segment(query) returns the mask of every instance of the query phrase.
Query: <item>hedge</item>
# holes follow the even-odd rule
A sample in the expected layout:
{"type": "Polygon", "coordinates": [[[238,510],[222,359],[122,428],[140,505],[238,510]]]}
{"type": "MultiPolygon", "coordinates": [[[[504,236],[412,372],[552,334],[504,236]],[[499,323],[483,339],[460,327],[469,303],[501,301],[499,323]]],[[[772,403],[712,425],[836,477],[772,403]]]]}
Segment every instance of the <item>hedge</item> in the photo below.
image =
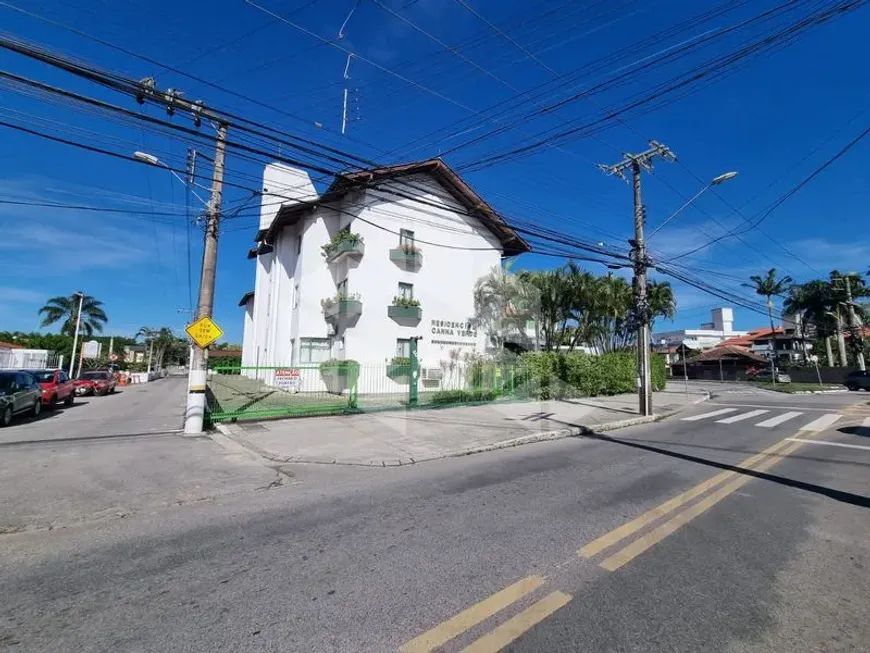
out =
{"type": "Polygon", "coordinates": [[[444,404],[492,401],[496,399],[497,395],[493,390],[487,389],[476,389],[472,390],[443,390],[435,393],[429,398],[429,403],[434,404],[444,404]]]}
{"type": "MultiPolygon", "coordinates": [[[[636,355],[632,352],[612,352],[598,356],[577,352],[531,352],[522,355],[518,387],[518,392],[537,399],[559,399],[588,396],[610,395],[636,392],[636,355]]],[[[659,356],[653,356],[651,370],[653,391],[665,388],[666,378],[665,360],[659,356]]]]}

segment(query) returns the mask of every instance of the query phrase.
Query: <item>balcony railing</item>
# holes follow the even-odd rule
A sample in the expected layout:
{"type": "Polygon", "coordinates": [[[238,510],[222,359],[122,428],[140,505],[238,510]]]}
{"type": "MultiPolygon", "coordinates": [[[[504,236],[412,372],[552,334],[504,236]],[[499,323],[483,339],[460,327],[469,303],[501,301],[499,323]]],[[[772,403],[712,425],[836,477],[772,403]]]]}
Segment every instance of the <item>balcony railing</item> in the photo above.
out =
{"type": "Polygon", "coordinates": [[[362,258],[364,251],[364,243],[362,237],[347,230],[342,230],[332,238],[330,242],[321,248],[327,263],[334,263],[348,257],[362,258]]]}

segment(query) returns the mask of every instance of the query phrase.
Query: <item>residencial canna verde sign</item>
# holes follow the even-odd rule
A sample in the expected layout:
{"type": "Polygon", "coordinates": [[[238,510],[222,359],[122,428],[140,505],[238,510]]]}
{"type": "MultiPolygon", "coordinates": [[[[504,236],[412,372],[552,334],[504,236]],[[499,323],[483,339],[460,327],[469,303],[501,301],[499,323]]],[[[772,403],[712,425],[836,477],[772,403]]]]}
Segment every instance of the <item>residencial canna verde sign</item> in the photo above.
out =
{"type": "Polygon", "coordinates": [[[431,344],[437,344],[464,347],[473,347],[477,345],[478,339],[478,332],[476,327],[471,323],[467,321],[456,321],[437,319],[430,319],[431,344]]]}

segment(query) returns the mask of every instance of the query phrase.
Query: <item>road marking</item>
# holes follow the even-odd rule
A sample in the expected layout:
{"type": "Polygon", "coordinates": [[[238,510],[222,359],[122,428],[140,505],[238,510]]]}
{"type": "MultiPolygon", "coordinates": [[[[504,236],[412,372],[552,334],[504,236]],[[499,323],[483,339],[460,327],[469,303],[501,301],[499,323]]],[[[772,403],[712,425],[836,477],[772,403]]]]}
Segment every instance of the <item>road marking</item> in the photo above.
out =
{"type": "Polygon", "coordinates": [[[734,412],[738,409],[735,408],[727,408],[698,415],[687,417],[682,418],[682,421],[695,421],[729,413],[734,412]]]}
{"type": "Polygon", "coordinates": [[[513,617],[490,632],[463,649],[461,653],[496,653],[517,639],[523,634],[568,603],[572,597],[560,591],[555,591],[513,617]]]}
{"type": "Polygon", "coordinates": [[[800,442],[812,444],[816,444],[830,446],[864,450],[870,451],[870,446],[858,445],[843,443],[829,442],[809,439],[789,438],[788,440],[795,442],[800,442]]]}
{"type": "Polygon", "coordinates": [[[403,645],[399,648],[400,653],[428,653],[497,613],[540,587],[544,582],[544,578],[537,575],[525,578],[499,591],[403,645]]]}
{"type": "Polygon", "coordinates": [[[768,404],[741,404],[714,402],[707,402],[707,406],[735,406],[741,408],[766,408],[787,409],[807,411],[811,411],[826,412],[831,410],[830,406],[823,408],[811,406],[804,406],[782,405],[778,404],[774,405],[768,404]]]}
{"type": "MultiPolygon", "coordinates": [[[[681,506],[738,474],[738,471],[725,471],[650,510],[631,521],[607,533],[586,545],[578,551],[578,555],[583,558],[589,558],[594,556],[681,506]]],[[[736,466],[746,469],[787,445],[786,441],[782,440],[759,453],[746,459],[736,466]]]]}
{"type": "MultiPolygon", "coordinates": [[[[702,514],[752,480],[752,476],[745,475],[733,480],[689,508],[633,542],[601,562],[600,566],[609,571],[615,571],[646,551],[690,521],[702,514]]],[[[802,446],[801,441],[790,444],[778,452],[776,456],[769,458],[757,466],[754,471],[763,472],[777,463],[780,459],[789,455],[802,446]]]]}
{"type": "Polygon", "coordinates": [[[788,420],[799,416],[803,414],[803,412],[787,412],[756,424],[756,426],[761,427],[771,428],[780,424],[788,420]]]}
{"type": "Polygon", "coordinates": [[[809,423],[799,429],[801,431],[812,431],[817,432],[823,430],[831,425],[835,422],[840,419],[841,415],[832,413],[828,414],[825,414],[809,423]]]}
{"type": "Polygon", "coordinates": [[[717,423],[728,424],[737,422],[759,416],[770,411],[763,409],[757,409],[759,410],[754,410],[747,413],[740,414],[720,420],[717,420],[717,423]]]}

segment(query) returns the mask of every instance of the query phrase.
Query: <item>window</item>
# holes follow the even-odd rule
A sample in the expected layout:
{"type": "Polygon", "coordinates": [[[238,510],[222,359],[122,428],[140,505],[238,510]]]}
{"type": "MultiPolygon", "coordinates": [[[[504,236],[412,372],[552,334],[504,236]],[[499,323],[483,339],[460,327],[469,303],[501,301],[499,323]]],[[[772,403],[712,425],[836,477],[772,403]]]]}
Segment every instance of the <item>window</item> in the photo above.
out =
{"type": "Polygon", "coordinates": [[[59,375],[59,381],[60,383],[64,383],[69,381],[69,378],[66,372],[60,370],[59,375]]]}
{"type": "Polygon", "coordinates": [[[411,341],[408,339],[397,339],[396,354],[397,357],[410,358],[410,349],[411,341]]]}
{"type": "Polygon", "coordinates": [[[414,231],[405,229],[400,229],[400,238],[399,242],[400,246],[406,246],[404,245],[413,246],[414,244],[414,231]]]}
{"type": "Polygon", "coordinates": [[[399,297],[405,300],[411,300],[414,298],[413,291],[413,284],[400,282],[398,285],[398,297],[399,297]]]}
{"type": "Polygon", "coordinates": [[[328,338],[300,338],[300,364],[313,364],[325,361],[330,358],[331,348],[328,338]]]}

